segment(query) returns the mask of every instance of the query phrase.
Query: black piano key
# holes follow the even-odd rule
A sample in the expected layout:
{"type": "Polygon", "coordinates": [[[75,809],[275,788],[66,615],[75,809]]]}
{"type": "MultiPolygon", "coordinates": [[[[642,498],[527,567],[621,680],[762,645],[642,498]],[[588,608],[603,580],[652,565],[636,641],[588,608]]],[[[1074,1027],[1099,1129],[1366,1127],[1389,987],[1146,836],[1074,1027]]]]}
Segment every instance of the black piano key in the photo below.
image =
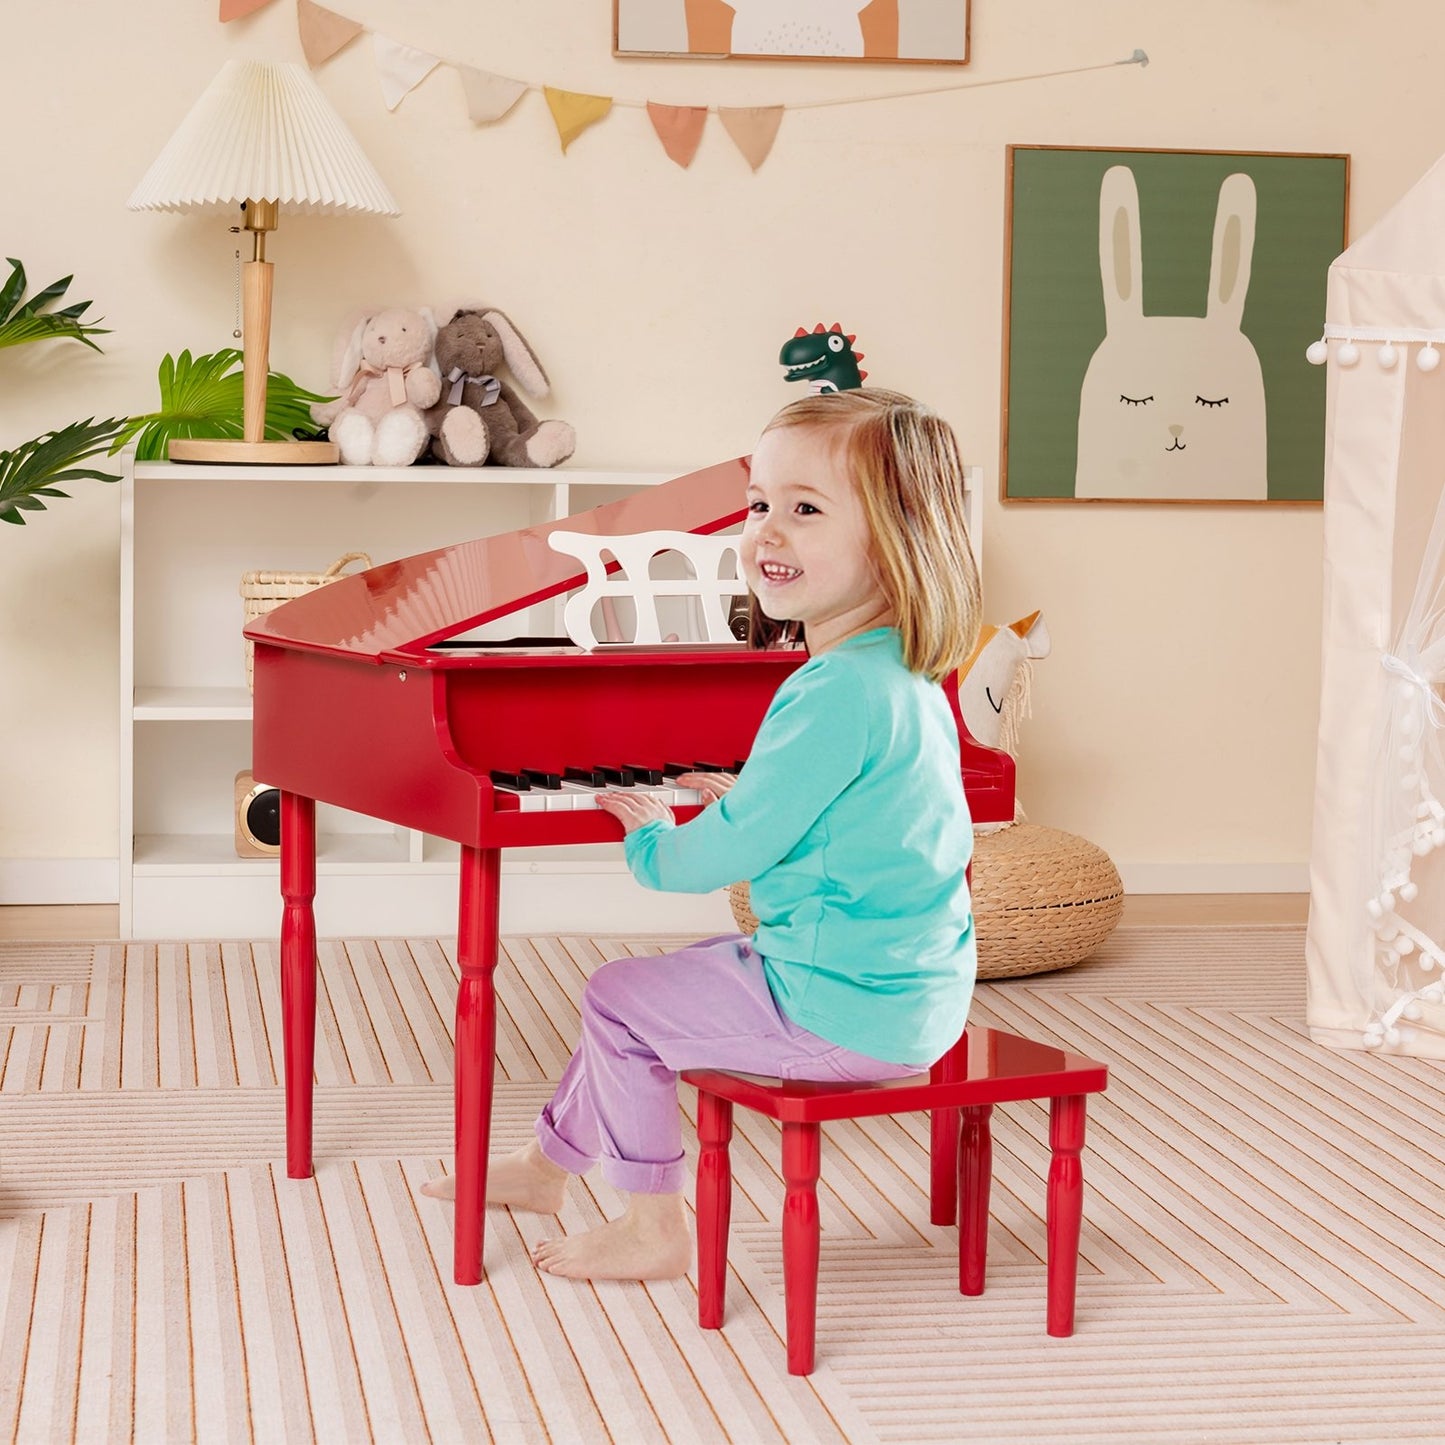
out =
{"type": "Polygon", "coordinates": [[[628,764],[626,769],[631,771],[637,784],[652,786],[660,786],[664,780],[664,769],[633,764],[628,764]]]}
{"type": "Polygon", "coordinates": [[[605,782],[617,787],[631,787],[635,785],[636,780],[631,768],[602,765],[596,770],[602,775],[605,782]]]}
{"type": "Polygon", "coordinates": [[[695,765],[691,763],[666,762],[662,771],[666,777],[676,777],[695,771],[695,765]]]}
{"type": "Polygon", "coordinates": [[[559,774],[540,769],[528,768],[522,768],[522,774],[533,787],[548,790],[560,790],[562,778],[559,774]]]}
{"type": "Polygon", "coordinates": [[[692,766],[691,771],[717,773],[730,773],[734,771],[733,767],[727,764],[707,761],[697,761],[692,766]]]}
{"type": "Polygon", "coordinates": [[[595,768],[588,768],[569,766],[564,769],[563,776],[564,780],[581,783],[587,786],[599,788],[606,786],[606,780],[601,769],[595,768]]]}
{"type": "Polygon", "coordinates": [[[529,780],[524,773],[509,772],[502,770],[494,769],[489,772],[492,783],[517,791],[528,791],[531,785],[529,780]]]}

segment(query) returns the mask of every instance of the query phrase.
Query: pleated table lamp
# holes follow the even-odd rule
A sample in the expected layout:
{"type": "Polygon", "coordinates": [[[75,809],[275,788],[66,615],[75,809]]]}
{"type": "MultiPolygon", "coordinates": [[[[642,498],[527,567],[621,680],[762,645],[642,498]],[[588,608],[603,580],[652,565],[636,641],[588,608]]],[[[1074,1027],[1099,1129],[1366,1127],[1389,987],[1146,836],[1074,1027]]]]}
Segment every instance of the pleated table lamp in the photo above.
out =
{"type": "Polygon", "coordinates": [[[271,464],[332,464],[339,451],[331,442],[266,439],[264,429],[273,289],[273,264],[265,258],[266,234],[275,229],[281,209],[309,214],[349,213],[399,215],[396,203],[344,123],[306,70],[295,64],[232,59],[191,110],[127,202],[128,209],[179,212],[243,212],[242,228],[252,234],[253,255],[242,269],[244,431],[242,439],[175,439],[168,445],[171,460],[271,464]]]}

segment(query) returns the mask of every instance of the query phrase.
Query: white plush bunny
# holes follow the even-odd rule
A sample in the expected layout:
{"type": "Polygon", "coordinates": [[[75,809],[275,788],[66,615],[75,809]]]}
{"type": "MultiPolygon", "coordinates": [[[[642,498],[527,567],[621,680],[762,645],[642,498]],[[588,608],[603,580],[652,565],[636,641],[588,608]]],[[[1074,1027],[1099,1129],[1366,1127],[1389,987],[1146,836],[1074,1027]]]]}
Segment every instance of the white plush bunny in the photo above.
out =
{"type": "Polygon", "coordinates": [[[340,332],[335,347],[335,382],[341,394],[330,402],[313,404],[310,410],[314,421],[329,428],[330,437],[339,447],[341,463],[352,466],[410,466],[426,449],[430,439],[422,412],[437,402],[442,387],[432,357],[438,328],[429,310],[395,307],[365,315],[340,332]]]}
{"type": "Polygon", "coordinates": [[[1255,232],[1256,196],[1253,180],[1242,172],[1229,175],[1221,184],[1214,228],[1206,316],[1146,316],[1144,312],[1140,214],[1135,176],[1129,166],[1114,165],[1103,176],[1100,191],[1099,246],[1107,331],[1089,363],[1080,393],[1075,495],[1081,498],[1264,500],[1267,496],[1266,406],[1262,371],[1254,346],[1240,328],[1249,281],[1255,232]]]}

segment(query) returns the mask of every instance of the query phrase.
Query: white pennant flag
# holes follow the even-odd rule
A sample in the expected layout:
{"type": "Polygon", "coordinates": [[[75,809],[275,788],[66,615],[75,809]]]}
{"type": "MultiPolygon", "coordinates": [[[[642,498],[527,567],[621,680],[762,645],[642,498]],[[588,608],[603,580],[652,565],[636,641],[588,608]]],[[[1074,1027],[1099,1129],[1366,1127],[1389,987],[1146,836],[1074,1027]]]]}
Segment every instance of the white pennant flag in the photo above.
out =
{"type": "Polygon", "coordinates": [[[471,120],[479,124],[490,123],[503,117],[528,89],[528,83],[463,65],[456,65],[456,69],[461,77],[471,120]]]}
{"type": "Polygon", "coordinates": [[[374,50],[385,104],[389,110],[395,110],[405,96],[441,62],[439,57],[374,33],[374,50]]]}

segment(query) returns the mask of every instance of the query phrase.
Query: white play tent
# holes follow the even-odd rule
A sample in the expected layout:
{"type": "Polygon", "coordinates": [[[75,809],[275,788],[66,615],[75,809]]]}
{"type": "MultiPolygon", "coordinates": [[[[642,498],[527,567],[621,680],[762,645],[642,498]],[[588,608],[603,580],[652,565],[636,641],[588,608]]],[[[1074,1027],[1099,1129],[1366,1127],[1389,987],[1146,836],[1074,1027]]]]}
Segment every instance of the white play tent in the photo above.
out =
{"type": "Polygon", "coordinates": [[[1445,1059],[1445,722],[1445,366],[1445,163],[1444,157],[1371,230],[1347,249],[1329,268],[1326,337],[1309,349],[1312,362],[1328,358],[1323,668],[1307,944],[1309,1029],[1314,1040],[1335,1046],[1445,1059]]]}

